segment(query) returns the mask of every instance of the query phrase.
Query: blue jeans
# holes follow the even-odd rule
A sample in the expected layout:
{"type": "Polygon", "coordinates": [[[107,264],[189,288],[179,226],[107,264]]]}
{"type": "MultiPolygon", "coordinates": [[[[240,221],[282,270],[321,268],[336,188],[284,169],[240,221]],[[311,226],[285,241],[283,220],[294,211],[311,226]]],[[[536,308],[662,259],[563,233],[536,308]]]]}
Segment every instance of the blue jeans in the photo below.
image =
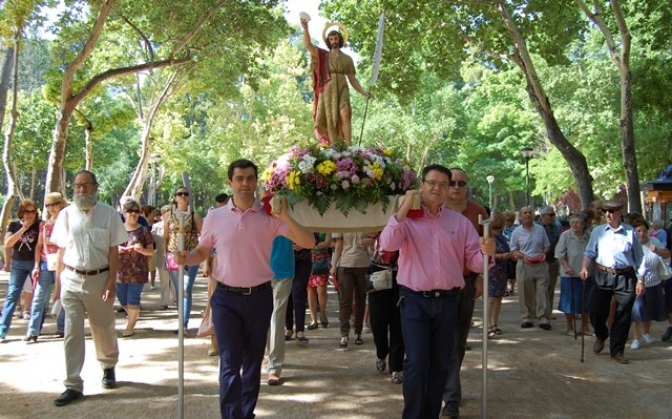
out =
{"type": "Polygon", "coordinates": [[[270,321],[273,308],[273,291],[271,287],[248,295],[232,293],[218,286],[213,294],[210,304],[212,311],[215,334],[217,338],[220,360],[220,411],[222,419],[252,419],[259,394],[261,369],[270,321]]]}
{"type": "Polygon", "coordinates": [[[64,333],[65,329],[65,310],[61,309],[57,319],[57,332],[59,332],[64,333]]]}
{"type": "Polygon", "coordinates": [[[31,309],[31,315],[27,331],[27,335],[39,336],[46,316],[49,303],[49,299],[55,279],[55,272],[47,269],[47,261],[41,261],[40,266],[40,271],[37,285],[33,294],[33,297],[31,309]]]}
{"type": "Polygon", "coordinates": [[[141,295],[144,287],[143,283],[138,284],[134,284],[116,283],[116,291],[117,297],[121,306],[125,308],[127,306],[133,306],[139,308],[141,299],[141,295]]]}
{"type": "MultiPolygon", "coordinates": [[[[183,321],[183,326],[187,328],[192,305],[192,290],[198,271],[198,264],[193,266],[185,266],[185,272],[189,278],[184,282],[183,321]]],[[[175,290],[177,294],[179,289],[178,278],[179,271],[168,271],[175,290]]]]}
{"type": "Polygon", "coordinates": [[[404,373],[403,387],[404,405],[402,419],[413,419],[438,418],[441,409],[442,395],[449,369],[449,355],[455,346],[457,319],[458,295],[454,293],[437,298],[431,298],[400,289],[400,311],[402,330],[406,353],[403,369],[404,373]]]}
{"type": "Polygon", "coordinates": [[[11,260],[11,268],[7,294],[2,312],[2,319],[0,323],[0,335],[5,336],[10,327],[11,323],[18,299],[19,299],[26,280],[30,278],[34,265],[34,261],[21,261],[11,260]]]}

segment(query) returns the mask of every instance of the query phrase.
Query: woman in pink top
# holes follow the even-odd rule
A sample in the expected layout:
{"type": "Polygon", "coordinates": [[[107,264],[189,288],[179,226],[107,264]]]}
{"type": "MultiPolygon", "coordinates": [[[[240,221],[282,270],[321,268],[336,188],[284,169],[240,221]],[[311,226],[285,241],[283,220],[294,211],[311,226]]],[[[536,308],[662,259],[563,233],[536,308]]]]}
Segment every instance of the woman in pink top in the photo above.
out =
{"type": "Polygon", "coordinates": [[[46,315],[49,303],[48,297],[51,292],[57,276],[55,262],[58,249],[56,245],[51,244],[49,240],[57,217],[60,212],[67,204],[59,192],[48,193],[45,199],[45,205],[47,216],[46,220],[40,224],[39,233],[35,255],[35,266],[32,273],[36,285],[32,302],[30,319],[24,340],[28,342],[36,342],[41,331],[46,315]]]}

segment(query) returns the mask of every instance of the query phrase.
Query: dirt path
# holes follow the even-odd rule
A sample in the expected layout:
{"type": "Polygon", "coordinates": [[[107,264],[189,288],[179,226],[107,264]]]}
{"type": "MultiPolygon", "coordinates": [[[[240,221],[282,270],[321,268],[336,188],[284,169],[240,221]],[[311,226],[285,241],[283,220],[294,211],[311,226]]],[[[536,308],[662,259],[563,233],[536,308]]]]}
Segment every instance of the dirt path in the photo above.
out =
{"type": "MultiPolygon", "coordinates": [[[[488,343],[488,418],[672,418],[669,405],[672,345],[657,342],[636,352],[625,349],[631,365],[620,365],[610,360],[608,354],[594,355],[591,350],[593,338],[586,338],[585,363],[580,363],[580,341],[564,335],[564,317],[558,312],[551,332],[520,328],[517,297],[506,297],[499,326],[505,331],[502,338],[488,343]]],[[[51,401],[63,391],[64,365],[61,340],[45,338],[32,345],[21,341],[27,325],[27,320],[15,320],[8,335],[9,341],[0,345],[0,419],[57,418],[177,418],[177,338],[172,332],[177,322],[176,310],[156,311],[158,293],[146,291],[143,296],[144,311],[138,324],[140,330],[134,337],[120,340],[120,362],[117,368],[118,389],[105,391],[100,387],[101,370],[96,361],[92,341],[87,341],[87,358],[82,375],[85,382],[85,399],[65,407],[55,407],[51,401]]],[[[364,345],[338,349],[337,296],[330,289],[329,310],[330,327],[307,332],[310,342],[304,349],[293,341],[288,344],[283,386],[268,387],[264,375],[256,413],[258,418],[400,418],[403,401],[400,386],[390,383],[389,376],[376,373],[372,334],[364,335],[364,345]]],[[[185,417],[192,419],[218,418],[217,357],[207,357],[208,340],[185,339],[185,417]]],[[[463,374],[462,418],[480,418],[482,381],[480,327],[482,303],[478,302],[470,342],[472,350],[467,352],[463,374]]],[[[205,300],[205,279],[199,277],[196,283],[191,329],[197,328],[205,300]]],[[[4,301],[7,285],[7,273],[0,275],[0,300],[4,301]]],[[[55,330],[54,319],[48,318],[44,329],[48,336],[55,330]]],[[[655,324],[652,335],[658,337],[664,332],[666,324],[655,324]]],[[[118,314],[117,329],[122,330],[126,321],[118,314]]]]}

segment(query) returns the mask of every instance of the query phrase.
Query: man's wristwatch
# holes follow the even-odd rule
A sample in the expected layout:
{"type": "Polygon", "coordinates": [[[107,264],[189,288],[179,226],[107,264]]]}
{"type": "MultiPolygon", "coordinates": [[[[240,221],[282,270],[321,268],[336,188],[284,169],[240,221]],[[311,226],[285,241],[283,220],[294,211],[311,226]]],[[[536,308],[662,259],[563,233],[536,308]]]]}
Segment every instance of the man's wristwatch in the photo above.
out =
{"type": "Polygon", "coordinates": [[[644,280],[640,279],[638,279],[637,282],[639,284],[644,284],[644,280]]]}

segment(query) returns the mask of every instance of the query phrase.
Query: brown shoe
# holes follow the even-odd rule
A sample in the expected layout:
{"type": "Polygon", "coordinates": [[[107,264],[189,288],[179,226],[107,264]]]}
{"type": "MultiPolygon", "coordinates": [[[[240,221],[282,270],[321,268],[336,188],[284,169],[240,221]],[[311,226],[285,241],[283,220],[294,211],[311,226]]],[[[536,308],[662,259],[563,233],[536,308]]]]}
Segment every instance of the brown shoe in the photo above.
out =
{"type": "Polygon", "coordinates": [[[629,362],[629,360],[628,359],[624,357],[623,353],[618,353],[615,355],[611,356],[611,359],[621,364],[628,364],[629,362]]]}
{"type": "Polygon", "coordinates": [[[605,341],[601,339],[597,338],[594,343],[593,346],[593,352],[595,353],[599,353],[603,350],[605,345],[605,341]]]}

